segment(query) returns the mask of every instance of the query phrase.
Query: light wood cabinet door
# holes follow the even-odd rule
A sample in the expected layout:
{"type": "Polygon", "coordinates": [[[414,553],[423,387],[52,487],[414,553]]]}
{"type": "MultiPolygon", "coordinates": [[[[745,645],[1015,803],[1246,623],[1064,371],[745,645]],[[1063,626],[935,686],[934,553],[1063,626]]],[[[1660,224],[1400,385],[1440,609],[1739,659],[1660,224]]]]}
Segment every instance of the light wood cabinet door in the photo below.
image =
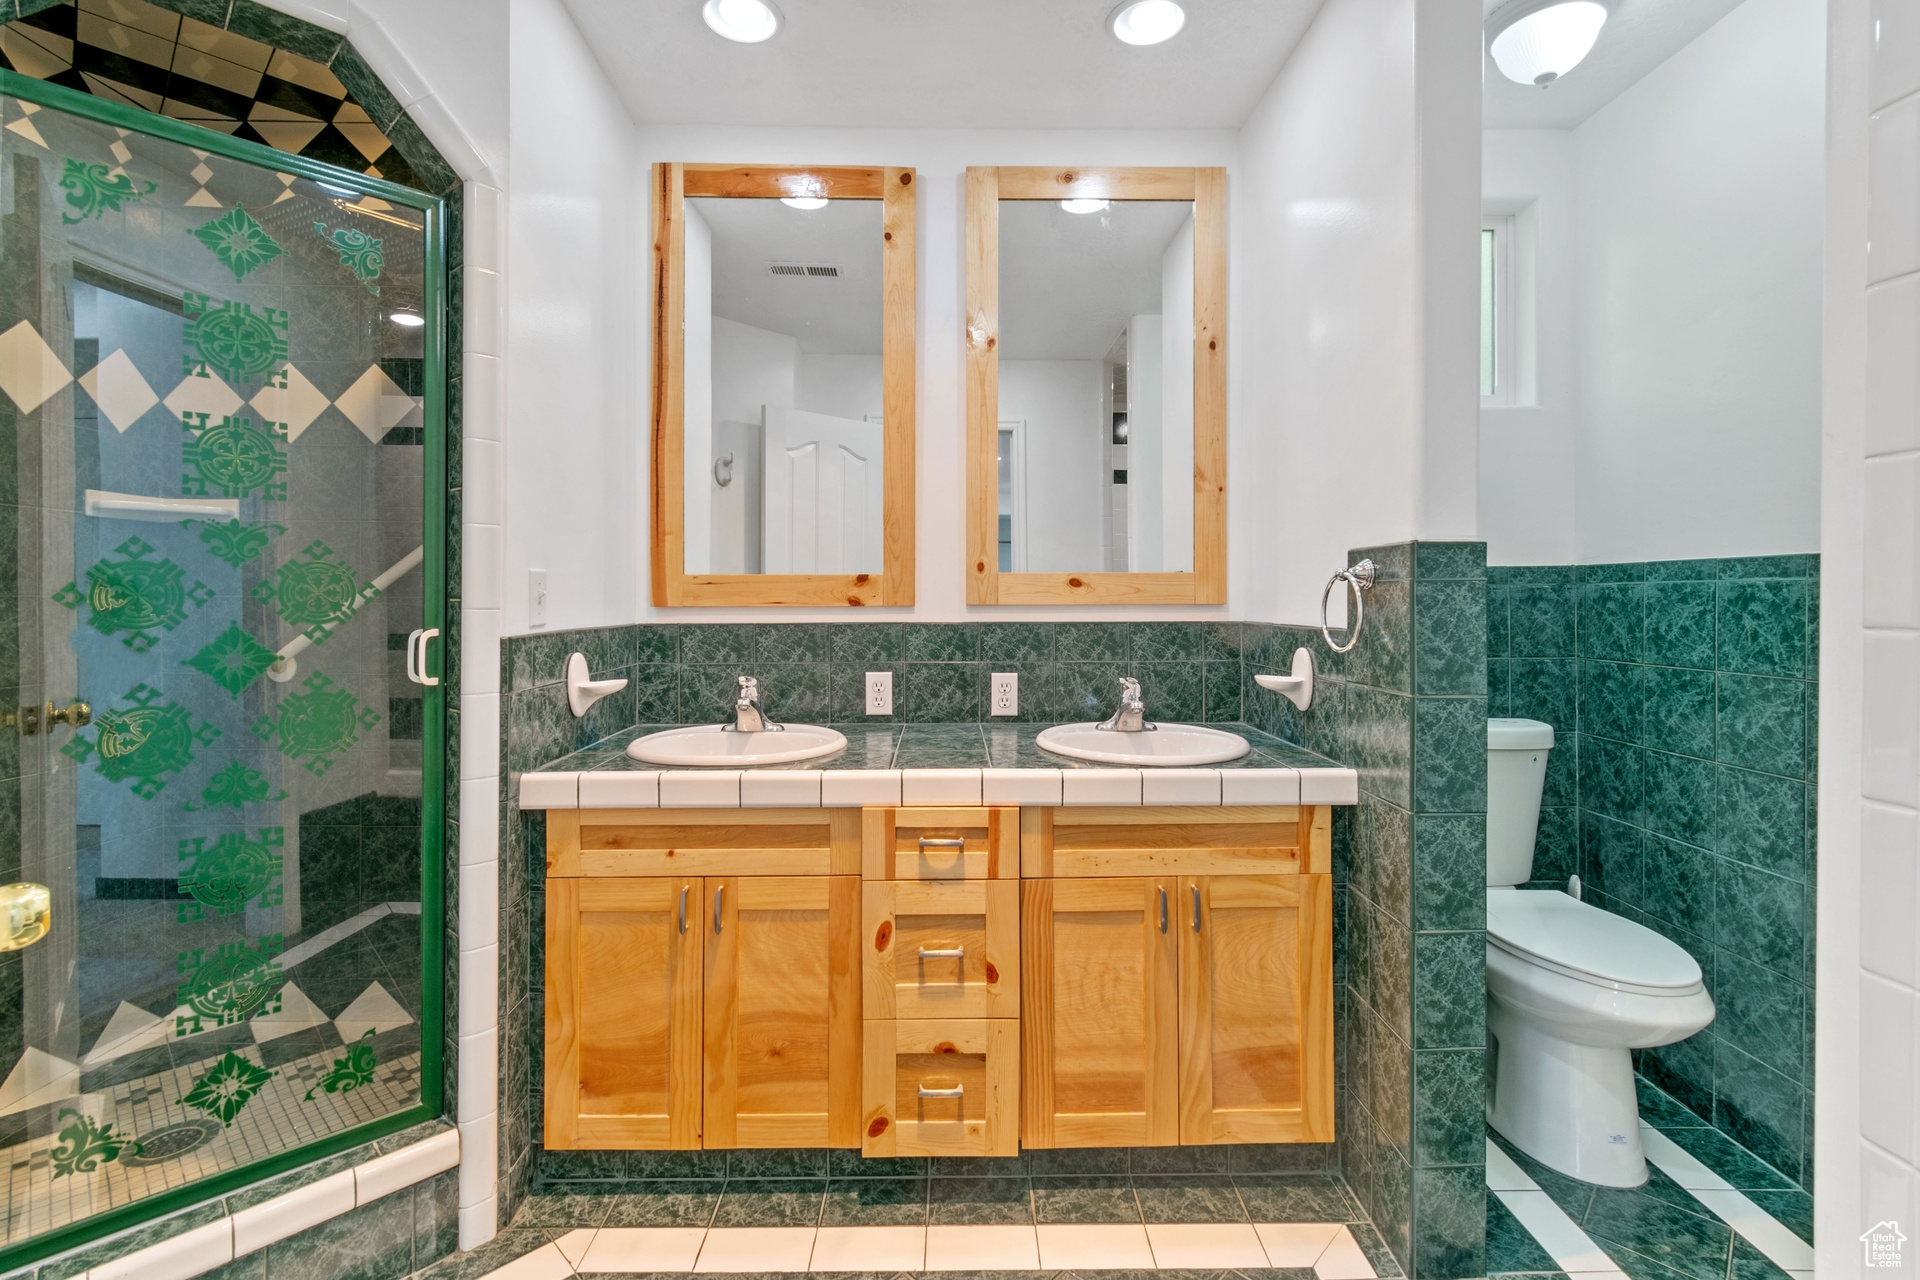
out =
{"type": "Polygon", "coordinates": [[[544,1142],[553,1149],[688,1149],[701,1145],[702,1003],[703,931],[697,918],[703,890],[701,878],[607,878],[549,880],[547,906],[544,1142]]]}
{"type": "Polygon", "coordinates": [[[1331,877],[1327,875],[1188,876],[1179,881],[1180,1075],[1180,1141],[1184,1144],[1332,1141],[1334,1119],[1331,877]]]}
{"type": "Polygon", "coordinates": [[[1028,1148],[1172,1145],[1179,1138],[1177,1077],[1178,982],[1177,877],[1023,881],[1022,886],[1022,1141],[1028,1148]]]}
{"type": "Polygon", "coordinates": [[[950,1020],[868,1021],[864,1030],[862,1154],[870,1158],[922,1156],[1009,1156],[1018,1155],[1019,1023],[1016,1019],[950,1020]]]}
{"type": "Polygon", "coordinates": [[[860,880],[853,876],[829,877],[706,877],[700,924],[705,937],[705,1056],[704,1145],[709,1148],[859,1146],[861,982],[859,956],[860,880]]]}

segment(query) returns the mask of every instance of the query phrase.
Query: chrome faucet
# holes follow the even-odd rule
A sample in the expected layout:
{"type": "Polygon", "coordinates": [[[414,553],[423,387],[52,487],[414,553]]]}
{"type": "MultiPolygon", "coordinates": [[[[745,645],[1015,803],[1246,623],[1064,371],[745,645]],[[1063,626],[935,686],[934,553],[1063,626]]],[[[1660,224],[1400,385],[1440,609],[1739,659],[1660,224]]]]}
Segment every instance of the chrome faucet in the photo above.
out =
{"type": "Polygon", "coordinates": [[[735,706],[735,723],[731,726],[724,726],[739,732],[779,732],[784,728],[767,716],[761,705],[757,679],[752,676],[738,676],[739,694],[735,706]]]}
{"type": "Polygon", "coordinates": [[[1127,732],[1154,731],[1158,726],[1145,720],[1145,712],[1139,680],[1129,677],[1121,677],[1120,682],[1121,687],[1120,704],[1114,716],[1095,726],[1101,730],[1127,732]]]}

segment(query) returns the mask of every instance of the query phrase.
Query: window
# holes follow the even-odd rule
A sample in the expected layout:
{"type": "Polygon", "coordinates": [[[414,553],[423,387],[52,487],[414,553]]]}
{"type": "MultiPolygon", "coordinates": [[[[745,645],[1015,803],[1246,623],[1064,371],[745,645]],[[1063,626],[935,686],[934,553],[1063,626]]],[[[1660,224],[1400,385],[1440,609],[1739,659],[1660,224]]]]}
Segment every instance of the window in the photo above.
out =
{"type": "Polygon", "coordinates": [[[1489,215],[1484,218],[1480,238],[1480,393],[1483,406],[1508,406],[1523,403],[1528,399],[1521,386],[1530,380],[1522,368],[1520,332],[1525,318],[1521,314],[1514,215],[1489,215]]]}

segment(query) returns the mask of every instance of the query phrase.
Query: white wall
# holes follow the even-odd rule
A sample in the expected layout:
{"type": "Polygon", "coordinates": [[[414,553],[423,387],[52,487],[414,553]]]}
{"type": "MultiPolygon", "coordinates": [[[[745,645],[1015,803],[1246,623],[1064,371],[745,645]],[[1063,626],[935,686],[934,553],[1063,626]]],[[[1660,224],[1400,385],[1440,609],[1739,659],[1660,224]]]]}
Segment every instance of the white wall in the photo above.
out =
{"type": "Polygon", "coordinates": [[[1412,538],[1471,536],[1475,523],[1478,448],[1475,359],[1459,335],[1477,333],[1476,240],[1479,217],[1479,9],[1435,0],[1329,0],[1242,132],[1243,161],[1234,195],[1233,389],[1229,449],[1232,599],[1238,616],[1294,622],[1317,619],[1321,587],[1353,547],[1412,538]]]}
{"type": "Polygon", "coordinates": [[[1029,528],[1025,549],[1028,572],[1070,571],[1101,563],[1101,450],[1102,362],[1098,360],[1001,360],[1000,365],[1000,420],[1024,420],[1026,506],[1029,528]]]}
{"type": "Polygon", "coordinates": [[[1160,329],[1161,429],[1161,457],[1157,477],[1150,472],[1146,479],[1160,488],[1161,551],[1159,568],[1175,571],[1193,570],[1193,221],[1190,216],[1174,235],[1162,257],[1161,284],[1162,313],[1160,329]]]}
{"type": "MultiPolygon", "coordinates": [[[[737,161],[911,165],[918,173],[916,350],[917,354],[917,604],[910,610],[887,610],[889,616],[942,622],[971,616],[964,602],[964,395],[961,322],[963,312],[964,170],[968,164],[1218,165],[1229,168],[1229,188],[1237,181],[1238,135],[1232,131],[1142,132],[1005,131],[643,126],[635,132],[630,197],[644,208],[650,165],[658,161],[737,161]]],[[[972,611],[973,617],[1238,617],[1232,598],[1225,607],[1107,606],[1067,609],[1002,608],[972,611]]],[[[690,621],[765,620],[775,615],[767,610],[646,610],[646,616],[690,621]]],[[[780,621],[847,620],[845,609],[781,609],[780,621]]],[[[1095,508],[1090,556],[1074,568],[1100,564],[1099,517],[1095,508]]],[[[638,566],[640,599],[647,599],[644,556],[638,566]]],[[[645,501],[644,453],[635,491],[645,501]]],[[[1241,231],[1234,227],[1229,262],[1239,253],[1241,231]]],[[[635,352],[645,354],[651,337],[642,329],[635,352]]],[[[1235,545],[1229,554],[1236,559],[1260,552],[1235,545]]],[[[647,288],[644,262],[634,288],[647,288]]],[[[1239,482],[1230,472],[1230,506],[1239,482]]]]}
{"type": "Polygon", "coordinates": [[[860,420],[882,417],[884,406],[882,357],[878,355],[816,354],[801,352],[798,358],[794,386],[794,407],[807,411],[860,420]]]}
{"type": "Polygon", "coordinates": [[[1749,0],[1573,132],[1573,162],[1577,207],[1575,297],[1578,354],[1577,559],[1592,562],[1807,552],[1818,546],[1823,130],[1823,0],[1749,0]]]}
{"type": "Polygon", "coordinates": [[[1486,211],[1515,217],[1514,267],[1530,275],[1516,299],[1532,297],[1531,316],[1516,317],[1533,336],[1529,403],[1481,408],[1479,514],[1481,535],[1488,543],[1488,563],[1506,565],[1574,563],[1575,551],[1575,480],[1576,372],[1574,355],[1572,134],[1563,130],[1488,131],[1484,135],[1482,190],[1486,211]]]}

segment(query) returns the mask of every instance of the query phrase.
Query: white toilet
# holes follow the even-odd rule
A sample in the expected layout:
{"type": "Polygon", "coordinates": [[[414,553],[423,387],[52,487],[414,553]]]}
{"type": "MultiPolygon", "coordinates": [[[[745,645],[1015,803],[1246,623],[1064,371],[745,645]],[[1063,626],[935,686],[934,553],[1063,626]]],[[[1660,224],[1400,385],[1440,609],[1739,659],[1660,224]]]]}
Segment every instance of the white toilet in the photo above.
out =
{"type": "Polygon", "coordinates": [[[1552,726],[1525,719],[1488,720],[1487,994],[1490,1042],[1488,1118],[1493,1128],[1527,1154],[1558,1171],[1601,1186],[1634,1187],[1647,1180],[1630,1050],[1675,1043],[1706,1027],[1716,1012],[1697,963],[1682,947],[1645,927],[1577,900],[1565,892],[1519,890],[1531,875],[1547,760],[1555,740],[1552,726]]]}

